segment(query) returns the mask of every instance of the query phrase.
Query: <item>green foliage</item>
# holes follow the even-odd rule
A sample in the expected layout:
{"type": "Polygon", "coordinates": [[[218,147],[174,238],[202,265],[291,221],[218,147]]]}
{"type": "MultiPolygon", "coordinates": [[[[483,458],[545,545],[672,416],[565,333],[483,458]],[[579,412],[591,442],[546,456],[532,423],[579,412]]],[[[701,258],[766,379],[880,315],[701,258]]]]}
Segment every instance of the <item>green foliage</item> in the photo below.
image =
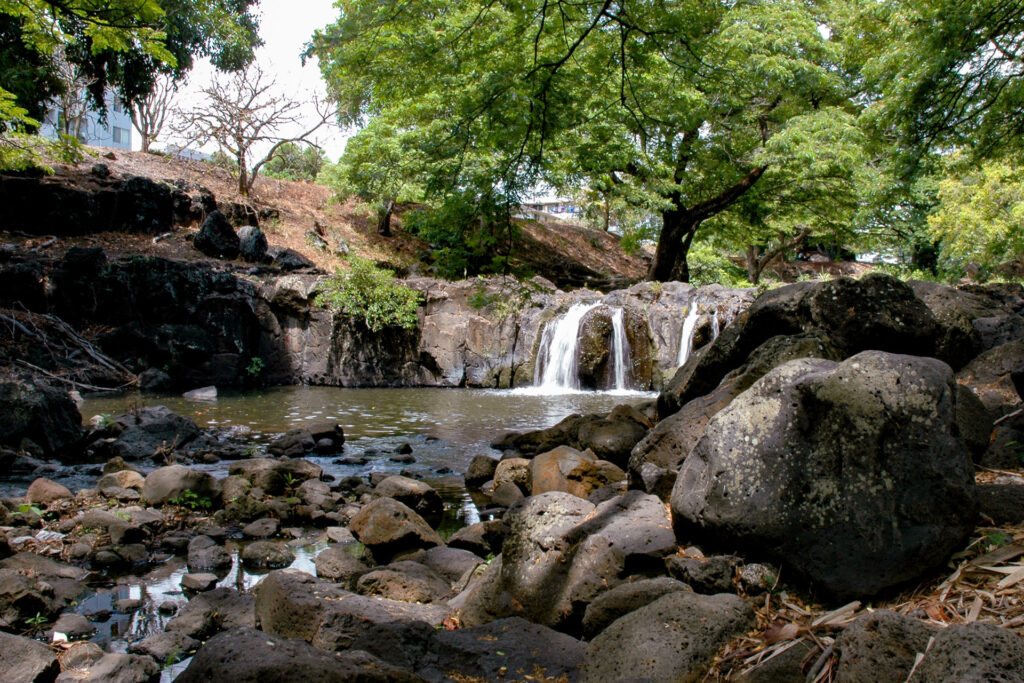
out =
{"type": "Polygon", "coordinates": [[[397,282],[393,271],[377,267],[372,261],[352,254],[348,259],[349,271],[338,271],[335,277],[326,280],[316,298],[316,303],[341,312],[350,317],[360,319],[370,331],[377,332],[391,325],[411,330],[418,323],[417,312],[421,299],[421,293],[397,282]]]}
{"type": "Polygon", "coordinates": [[[265,367],[265,363],[261,357],[256,356],[251,358],[250,362],[245,370],[250,376],[254,378],[259,376],[265,367]]]}
{"type": "Polygon", "coordinates": [[[961,263],[974,262],[989,272],[997,266],[1009,260],[1024,260],[1024,171],[1006,162],[990,161],[977,168],[961,169],[953,166],[950,173],[938,181],[938,205],[928,220],[929,233],[940,244],[940,254],[951,261],[961,263]]]}
{"type": "Polygon", "coordinates": [[[213,505],[212,501],[209,497],[201,496],[188,488],[178,497],[167,500],[169,504],[195,511],[206,511],[212,509],[213,505]]]}
{"type": "Polygon", "coordinates": [[[24,503],[18,505],[18,513],[22,515],[26,515],[30,513],[36,515],[34,516],[42,517],[43,513],[41,509],[34,505],[28,503],[24,503]]]}
{"type": "Polygon", "coordinates": [[[398,13],[376,0],[344,0],[339,21],[316,35],[313,44],[330,91],[360,125],[384,120],[416,154],[415,173],[441,216],[423,232],[454,234],[438,245],[449,273],[473,272],[502,236],[501,225],[477,199],[497,190],[509,200],[523,195],[540,180],[556,188],[588,188],[635,209],[660,214],[663,222],[652,275],[663,280],[685,263],[687,245],[703,222],[731,209],[744,194],[757,186],[759,201],[776,201],[757,214],[785,224],[825,218],[820,209],[839,188],[844,195],[855,193],[855,164],[864,163],[851,116],[856,110],[837,43],[825,37],[823,4],[798,1],[719,3],[691,0],[669,3],[626,0],[617,3],[521,2],[411,0],[398,13]],[[482,232],[480,249],[463,250],[460,240],[482,232]]]}
{"type": "Polygon", "coordinates": [[[526,308],[535,293],[543,291],[540,286],[531,281],[521,281],[514,278],[504,278],[497,291],[489,293],[487,281],[478,276],[478,283],[468,298],[468,302],[471,307],[478,310],[488,308],[498,315],[499,319],[504,319],[509,316],[514,316],[526,308]]]}
{"type": "Polygon", "coordinates": [[[236,158],[222,150],[218,149],[217,151],[213,152],[205,162],[222,169],[228,171],[233,175],[237,174],[239,169],[236,158]]]}
{"type": "Polygon", "coordinates": [[[724,252],[706,241],[697,241],[691,249],[690,266],[691,283],[697,286],[702,286],[716,283],[728,287],[751,287],[744,270],[731,261],[724,252]]]}
{"type": "Polygon", "coordinates": [[[326,162],[325,154],[322,149],[309,145],[300,145],[293,142],[288,142],[279,147],[274,157],[264,165],[262,173],[266,176],[279,179],[297,181],[303,180],[312,181],[317,179],[326,162]]]}
{"type": "Polygon", "coordinates": [[[36,616],[26,618],[25,621],[26,625],[34,632],[40,630],[44,624],[46,624],[49,620],[46,616],[39,612],[34,615],[36,616]]]}

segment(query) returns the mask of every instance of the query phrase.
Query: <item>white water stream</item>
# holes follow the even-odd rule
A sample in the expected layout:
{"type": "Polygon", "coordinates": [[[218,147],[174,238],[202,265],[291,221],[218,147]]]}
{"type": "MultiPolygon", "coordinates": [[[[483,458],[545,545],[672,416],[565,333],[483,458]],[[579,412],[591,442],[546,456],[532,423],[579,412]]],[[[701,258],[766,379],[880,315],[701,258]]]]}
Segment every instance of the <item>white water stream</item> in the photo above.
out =
{"type": "Polygon", "coordinates": [[[699,307],[695,298],[690,302],[688,311],[683,323],[677,362],[677,366],[682,366],[688,359],[692,351],[692,346],[699,314],[699,307]]]}
{"type": "Polygon", "coordinates": [[[600,304],[594,303],[578,303],[571,306],[564,315],[546,325],[542,334],[535,374],[534,384],[538,391],[555,393],[567,390],[580,390],[578,374],[577,351],[580,324],[584,316],[600,304]]]}
{"type": "Polygon", "coordinates": [[[626,391],[630,389],[627,373],[631,355],[631,351],[625,331],[623,308],[615,308],[611,318],[613,329],[612,347],[614,380],[613,390],[618,391],[626,391]]]}

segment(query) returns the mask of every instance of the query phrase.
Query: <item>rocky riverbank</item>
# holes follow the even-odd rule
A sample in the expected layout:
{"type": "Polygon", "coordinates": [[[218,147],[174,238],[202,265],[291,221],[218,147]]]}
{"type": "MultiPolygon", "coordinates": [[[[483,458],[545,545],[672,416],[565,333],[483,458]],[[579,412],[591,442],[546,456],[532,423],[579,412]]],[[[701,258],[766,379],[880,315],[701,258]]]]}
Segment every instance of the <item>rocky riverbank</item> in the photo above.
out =
{"type": "Polygon", "coordinates": [[[495,436],[503,458],[478,457],[463,473],[468,487],[479,491],[483,520],[443,538],[438,532],[440,497],[428,484],[401,475],[331,480],[304,455],[341,447],[344,435],[331,424],[285,435],[261,458],[235,450],[229,476],[219,479],[177,463],[137,473],[132,464],[226,456],[179,417],[161,411],[97,427],[88,440],[109,447],[94,487],[73,493],[41,478],[23,500],[2,501],[9,557],[0,561],[0,615],[6,623],[4,662],[30,679],[97,680],[150,680],[166,662],[196,652],[177,680],[497,680],[699,680],[707,676],[748,680],[1024,680],[1024,479],[1020,457],[1024,288],[1002,285],[967,291],[869,276],[861,279],[797,284],[766,293],[687,360],[655,401],[598,415],[577,415],[539,432],[495,436]],[[132,640],[128,654],[109,653],[83,642],[102,614],[79,614],[73,604],[96,581],[120,573],[143,577],[156,566],[176,561],[188,566],[180,581],[188,601],[167,621],[132,640]],[[308,573],[290,567],[296,543],[327,542],[308,573]],[[267,573],[252,591],[226,574],[235,564],[267,573]],[[145,439],[161,424],[159,443],[145,439]]]}

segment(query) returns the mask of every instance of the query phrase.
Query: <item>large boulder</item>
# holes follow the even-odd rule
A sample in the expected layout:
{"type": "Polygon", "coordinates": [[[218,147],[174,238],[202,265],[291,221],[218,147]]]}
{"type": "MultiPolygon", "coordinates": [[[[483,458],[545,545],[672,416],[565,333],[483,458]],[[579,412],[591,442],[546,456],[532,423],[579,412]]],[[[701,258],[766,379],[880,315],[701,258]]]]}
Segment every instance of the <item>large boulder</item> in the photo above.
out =
{"type": "Polygon", "coordinates": [[[221,631],[239,627],[255,627],[256,621],[254,608],[256,600],[253,595],[228,588],[216,588],[192,597],[189,601],[164,627],[167,632],[179,633],[194,639],[203,640],[221,631]]]}
{"type": "Polygon", "coordinates": [[[357,539],[369,549],[377,562],[387,562],[398,554],[406,551],[444,545],[443,540],[427,523],[423,518],[410,508],[391,498],[379,498],[369,503],[350,520],[350,529],[357,539]]]}
{"type": "Polygon", "coordinates": [[[836,651],[839,659],[835,680],[839,683],[858,683],[871,680],[905,681],[914,666],[917,654],[928,650],[928,641],[935,633],[935,628],[919,620],[887,610],[879,610],[860,617],[846,627],[836,640],[836,651]]]}
{"type": "Polygon", "coordinates": [[[316,648],[301,640],[283,638],[250,628],[236,628],[217,635],[199,650],[187,667],[176,679],[180,683],[206,683],[210,681],[231,681],[235,683],[262,683],[269,680],[278,683],[345,683],[352,681],[390,683],[410,683],[423,680],[410,673],[389,665],[362,651],[354,650],[339,653],[327,652],[316,648]]]}
{"type": "Polygon", "coordinates": [[[48,683],[53,681],[60,672],[60,667],[54,654],[44,643],[26,637],[0,632],[0,667],[6,680],[30,683],[48,683]]]}
{"type": "Polygon", "coordinates": [[[756,349],[773,337],[815,332],[825,335],[844,357],[869,349],[923,356],[934,356],[939,327],[934,315],[906,284],[888,275],[871,273],[858,280],[842,278],[827,282],[802,282],[768,291],[757,298],[751,307],[730,324],[710,346],[693,356],[677,371],[659,397],[659,413],[662,418],[676,412],[689,401],[710,392],[732,371],[743,366],[756,349]]]}
{"type": "Polygon", "coordinates": [[[379,482],[374,489],[375,494],[397,500],[412,509],[427,520],[439,521],[443,511],[443,502],[437,491],[428,484],[411,478],[398,475],[392,475],[379,482]]]}
{"type": "Polygon", "coordinates": [[[563,491],[582,498],[588,498],[596,489],[625,480],[625,473],[613,463],[603,460],[597,460],[589,451],[583,453],[567,446],[562,446],[535,457],[530,463],[532,495],[536,495],[550,491],[563,491]]]}
{"type": "Polygon", "coordinates": [[[239,237],[227,217],[220,210],[215,210],[206,217],[194,239],[193,244],[198,250],[211,257],[233,259],[239,255],[240,242],[239,237]]]}
{"type": "Polygon", "coordinates": [[[0,382],[0,444],[19,448],[23,439],[27,438],[42,448],[47,455],[61,453],[80,441],[84,434],[81,415],[76,404],[67,392],[42,384],[19,379],[0,382]]]}
{"type": "Polygon", "coordinates": [[[152,505],[159,505],[175,501],[186,503],[193,500],[195,505],[212,506],[220,501],[221,487],[220,482],[210,474],[179,465],[172,465],[154,470],[146,477],[142,492],[143,497],[152,505]]]}
{"type": "Polygon", "coordinates": [[[101,450],[108,458],[119,457],[127,461],[136,461],[151,457],[159,450],[167,452],[192,444],[200,435],[200,430],[192,419],[178,415],[164,406],[150,406],[112,418],[118,433],[113,441],[105,444],[101,450]]]}
{"type": "Polygon", "coordinates": [[[268,242],[266,237],[257,226],[243,226],[238,230],[239,246],[239,253],[242,259],[248,262],[255,263],[262,263],[267,259],[268,242]]]}
{"type": "Polygon", "coordinates": [[[674,523],[681,538],[694,534],[716,544],[776,558],[811,580],[827,594],[838,599],[865,596],[915,578],[945,562],[971,532],[978,512],[972,467],[956,423],[956,389],[949,366],[937,360],[870,351],[853,356],[842,363],[813,359],[795,360],[774,369],[715,416],[684,463],[671,495],[674,523]]]}
{"type": "Polygon", "coordinates": [[[587,649],[581,680],[598,682],[615,680],[702,681],[716,654],[732,638],[743,633],[754,624],[753,609],[735,595],[724,594],[708,596],[682,591],[674,591],[618,619],[592,640],[587,649]]]}
{"type": "Polygon", "coordinates": [[[353,647],[358,640],[382,625],[398,622],[422,622],[431,628],[442,625],[452,612],[441,604],[423,605],[355,594],[296,570],[285,569],[271,572],[256,587],[255,615],[265,632],[288,638],[299,638],[326,650],[346,649],[353,647]]]}
{"type": "Polygon", "coordinates": [[[505,616],[517,615],[571,634],[579,631],[586,607],[597,595],[634,574],[663,571],[664,557],[675,551],[676,545],[665,505],[658,498],[636,491],[632,491],[596,506],[568,493],[550,492],[530,497],[513,506],[505,516],[510,528],[503,547],[500,575],[462,602],[462,619],[467,625],[505,616]]]}
{"type": "Polygon", "coordinates": [[[435,602],[451,593],[450,582],[425,565],[418,562],[408,561],[399,561],[373,570],[361,576],[356,583],[356,591],[362,595],[377,596],[405,602],[426,603],[435,602]]]}
{"type": "Polygon", "coordinates": [[[1019,683],[1024,682],[1024,639],[1012,631],[989,624],[976,622],[963,625],[952,625],[937,632],[932,646],[928,649],[915,674],[922,681],[994,681],[1019,683]]]}
{"type": "Polygon", "coordinates": [[[1019,408],[1023,399],[1013,378],[1018,377],[1024,378],[1024,340],[1017,340],[996,347],[981,354],[964,367],[957,375],[958,381],[972,389],[991,413],[997,417],[1019,408]]]}
{"type": "Polygon", "coordinates": [[[243,477],[254,487],[258,487],[268,494],[277,495],[284,493],[288,487],[297,487],[303,482],[310,479],[320,480],[323,472],[319,466],[301,458],[253,458],[232,463],[229,469],[230,475],[243,477]]]}

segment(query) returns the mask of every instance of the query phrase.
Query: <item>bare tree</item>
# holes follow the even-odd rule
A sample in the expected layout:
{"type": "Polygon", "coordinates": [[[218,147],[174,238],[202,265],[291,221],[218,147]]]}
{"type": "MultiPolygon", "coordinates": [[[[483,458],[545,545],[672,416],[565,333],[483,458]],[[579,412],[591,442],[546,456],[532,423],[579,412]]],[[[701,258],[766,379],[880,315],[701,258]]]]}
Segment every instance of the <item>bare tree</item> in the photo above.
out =
{"type": "Polygon", "coordinates": [[[171,110],[171,106],[177,87],[173,78],[166,74],[161,74],[155,81],[152,89],[146,97],[129,108],[129,115],[132,123],[141,135],[141,152],[149,152],[150,146],[160,134],[171,110]]]}
{"type": "Polygon", "coordinates": [[[334,117],[334,112],[321,106],[316,101],[317,117],[313,124],[299,134],[286,136],[281,133],[288,129],[295,130],[302,124],[301,103],[276,92],[276,83],[255,63],[242,71],[214,78],[210,85],[201,90],[205,102],[189,110],[181,113],[175,131],[192,143],[204,144],[213,140],[222,151],[234,156],[238,165],[238,190],[241,195],[249,195],[261,168],[276,155],[281,146],[289,142],[305,142],[309,144],[312,134],[334,117]],[[255,149],[270,144],[269,149],[262,157],[255,159],[255,149]]]}
{"type": "Polygon", "coordinates": [[[59,133],[81,139],[83,127],[89,108],[88,88],[96,79],[84,77],[79,67],[68,60],[65,54],[63,46],[59,46],[54,52],[52,58],[55,72],[62,85],[61,91],[55,100],[58,108],[58,119],[55,123],[59,133]]]}

